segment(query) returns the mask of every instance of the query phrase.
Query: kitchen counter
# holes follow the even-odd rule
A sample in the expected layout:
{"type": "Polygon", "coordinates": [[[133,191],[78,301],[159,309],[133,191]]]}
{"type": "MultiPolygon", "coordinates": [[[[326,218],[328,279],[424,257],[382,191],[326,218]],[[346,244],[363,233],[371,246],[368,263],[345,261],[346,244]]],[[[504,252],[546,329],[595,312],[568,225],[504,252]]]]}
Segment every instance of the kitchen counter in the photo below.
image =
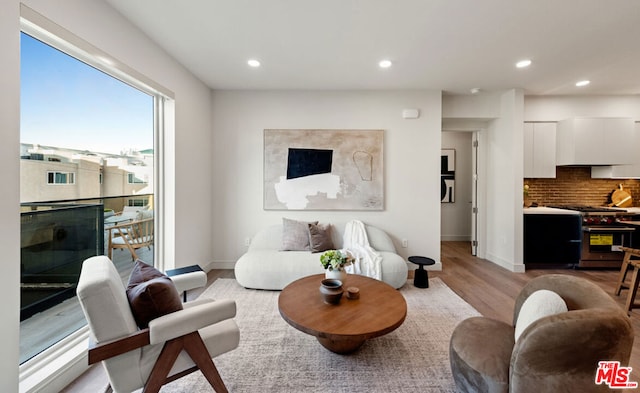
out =
{"type": "Polygon", "coordinates": [[[524,214],[545,214],[566,215],[580,215],[581,213],[575,210],[562,209],[546,207],[531,207],[529,208],[524,208],[523,211],[524,214]]]}

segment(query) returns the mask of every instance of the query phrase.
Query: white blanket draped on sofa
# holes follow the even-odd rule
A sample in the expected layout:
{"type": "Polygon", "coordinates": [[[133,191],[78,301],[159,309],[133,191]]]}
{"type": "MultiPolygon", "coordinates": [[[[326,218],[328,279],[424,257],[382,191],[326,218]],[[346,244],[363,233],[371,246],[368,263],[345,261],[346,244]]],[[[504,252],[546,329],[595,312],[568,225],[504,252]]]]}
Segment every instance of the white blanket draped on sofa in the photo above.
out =
{"type": "Polygon", "coordinates": [[[370,246],[365,227],[361,221],[357,220],[352,220],[346,224],[343,239],[343,249],[351,253],[355,259],[354,263],[346,268],[348,273],[363,275],[380,280],[382,279],[381,268],[381,264],[382,258],[380,254],[370,246]]]}

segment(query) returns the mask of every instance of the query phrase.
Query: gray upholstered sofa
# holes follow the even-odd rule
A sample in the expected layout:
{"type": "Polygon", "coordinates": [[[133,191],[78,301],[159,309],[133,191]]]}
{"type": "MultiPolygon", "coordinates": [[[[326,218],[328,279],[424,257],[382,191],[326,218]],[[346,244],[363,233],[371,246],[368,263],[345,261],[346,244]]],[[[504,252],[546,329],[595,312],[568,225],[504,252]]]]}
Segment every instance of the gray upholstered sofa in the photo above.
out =
{"type": "MultiPolygon", "coordinates": [[[[246,288],[276,290],[280,290],[290,283],[305,276],[323,273],[324,270],[320,263],[320,253],[312,253],[308,251],[282,251],[282,225],[274,225],[263,229],[254,236],[247,252],[239,258],[235,265],[235,276],[238,283],[246,288]]],[[[391,239],[382,229],[369,225],[365,225],[370,246],[382,255],[382,280],[395,288],[400,288],[406,283],[408,271],[407,263],[396,251],[391,239]]],[[[331,236],[336,249],[341,248],[345,224],[341,223],[332,224],[331,236]]]]}
{"type": "Polygon", "coordinates": [[[607,384],[595,384],[598,361],[618,361],[624,366],[628,365],[634,338],[633,329],[629,319],[619,305],[597,285],[585,279],[562,274],[549,274],[532,279],[522,290],[515,301],[513,325],[483,317],[475,317],[464,320],[454,330],[450,343],[450,359],[453,377],[460,392],[578,392],[611,391],[607,384]],[[527,299],[545,290],[555,292],[566,304],[565,311],[535,319],[523,329],[516,342],[514,335],[520,314],[524,315],[527,299]]]}

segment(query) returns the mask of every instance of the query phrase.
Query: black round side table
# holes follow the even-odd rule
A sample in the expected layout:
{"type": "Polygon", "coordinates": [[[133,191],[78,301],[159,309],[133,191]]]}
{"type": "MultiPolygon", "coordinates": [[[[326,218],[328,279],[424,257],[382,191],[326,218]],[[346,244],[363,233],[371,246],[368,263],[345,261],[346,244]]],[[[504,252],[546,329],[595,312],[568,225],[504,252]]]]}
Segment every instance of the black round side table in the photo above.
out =
{"type": "Polygon", "coordinates": [[[408,258],[409,262],[419,265],[419,268],[414,271],[414,286],[420,288],[429,288],[428,277],[428,271],[423,269],[423,266],[434,265],[436,261],[428,257],[418,256],[411,256],[408,258]]]}

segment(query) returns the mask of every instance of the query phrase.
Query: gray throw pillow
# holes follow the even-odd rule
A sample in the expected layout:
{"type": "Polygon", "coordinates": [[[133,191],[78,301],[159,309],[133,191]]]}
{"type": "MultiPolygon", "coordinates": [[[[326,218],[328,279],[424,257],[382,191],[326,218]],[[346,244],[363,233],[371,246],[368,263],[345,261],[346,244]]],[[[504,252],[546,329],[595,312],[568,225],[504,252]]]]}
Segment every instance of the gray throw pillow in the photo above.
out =
{"type": "MultiPolygon", "coordinates": [[[[282,251],[310,251],[308,222],[299,221],[283,218],[282,251]]],[[[313,224],[319,224],[316,220],[313,224]]]]}

